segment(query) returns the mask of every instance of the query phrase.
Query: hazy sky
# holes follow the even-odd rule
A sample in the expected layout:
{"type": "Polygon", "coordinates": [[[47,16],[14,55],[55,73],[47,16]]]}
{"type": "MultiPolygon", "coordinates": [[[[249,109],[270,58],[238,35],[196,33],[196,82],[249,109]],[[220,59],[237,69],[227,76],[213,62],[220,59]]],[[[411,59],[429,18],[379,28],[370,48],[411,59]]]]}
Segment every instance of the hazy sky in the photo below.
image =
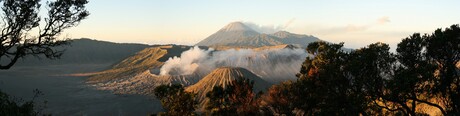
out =
{"type": "Polygon", "coordinates": [[[83,37],[114,42],[123,42],[157,44],[171,43],[192,45],[209,36],[230,22],[239,21],[255,24],[269,31],[283,30],[295,33],[312,35],[324,40],[334,42],[345,42],[345,47],[358,48],[376,42],[383,42],[388,43],[393,47],[402,39],[415,32],[430,33],[437,28],[441,28],[460,23],[460,0],[349,0],[301,0],[297,1],[291,0],[210,0],[203,1],[195,0],[89,0],[87,7],[91,15],[78,26],[66,31],[65,35],[74,38],[79,38],[83,37]]]}

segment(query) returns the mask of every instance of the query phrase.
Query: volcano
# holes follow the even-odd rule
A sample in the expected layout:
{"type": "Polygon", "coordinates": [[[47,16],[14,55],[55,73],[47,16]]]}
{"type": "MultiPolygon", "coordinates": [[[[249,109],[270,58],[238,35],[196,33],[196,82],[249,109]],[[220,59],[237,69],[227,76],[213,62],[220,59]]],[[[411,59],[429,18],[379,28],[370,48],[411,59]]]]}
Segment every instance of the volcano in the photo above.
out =
{"type": "Polygon", "coordinates": [[[220,30],[201,41],[196,44],[198,46],[212,46],[210,47],[219,46],[245,47],[253,47],[270,46],[286,44],[289,44],[304,48],[311,42],[320,41],[320,39],[310,35],[304,35],[296,34],[285,31],[281,31],[271,34],[260,33],[241,22],[232,22],[220,29],[220,30]]]}
{"type": "Polygon", "coordinates": [[[248,79],[252,81],[254,81],[254,92],[263,91],[264,91],[272,85],[272,84],[264,80],[255,74],[248,70],[243,68],[237,67],[221,67],[214,70],[199,81],[197,83],[186,88],[185,91],[190,92],[192,92],[197,94],[197,100],[199,101],[200,105],[201,106],[205,106],[206,102],[208,101],[206,98],[206,93],[207,93],[213,89],[213,87],[217,86],[221,86],[225,88],[230,84],[231,84],[231,81],[239,79],[248,79]]]}

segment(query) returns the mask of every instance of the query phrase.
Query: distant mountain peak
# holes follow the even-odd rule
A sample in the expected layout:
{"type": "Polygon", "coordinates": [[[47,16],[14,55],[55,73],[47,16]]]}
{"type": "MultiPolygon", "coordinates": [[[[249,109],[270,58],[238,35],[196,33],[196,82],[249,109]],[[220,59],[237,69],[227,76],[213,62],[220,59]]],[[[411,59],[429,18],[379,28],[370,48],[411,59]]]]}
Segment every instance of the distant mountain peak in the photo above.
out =
{"type": "Polygon", "coordinates": [[[310,43],[315,41],[319,41],[319,39],[315,37],[307,35],[297,34],[292,33],[285,31],[279,31],[275,33],[271,34],[266,34],[260,33],[256,31],[250,27],[241,22],[233,22],[223,27],[223,28],[201,41],[196,44],[198,46],[236,46],[234,47],[242,46],[251,46],[253,47],[270,46],[286,44],[291,44],[300,47],[306,47],[310,43]]]}
{"type": "Polygon", "coordinates": [[[233,22],[228,24],[220,30],[224,31],[254,31],[253,29],[241,22],[233,22]]]}

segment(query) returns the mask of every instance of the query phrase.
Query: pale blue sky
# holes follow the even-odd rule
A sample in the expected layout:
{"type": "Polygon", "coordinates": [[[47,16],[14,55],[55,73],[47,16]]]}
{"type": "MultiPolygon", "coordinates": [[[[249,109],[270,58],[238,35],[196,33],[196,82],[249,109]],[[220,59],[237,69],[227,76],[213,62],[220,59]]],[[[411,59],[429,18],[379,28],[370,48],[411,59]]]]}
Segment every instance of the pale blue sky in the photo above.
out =
{"type": "Polygon", "coordinates": [[[320,0],[239,0],[143,0],[89,0],[88,9],[91,15],[78,26],[65,32],[67,36],[74,38],[86,37],[94,39],[118,42],[158,44],[171,43],[192,45],[214,33],[230,22],[238,21],[254,23],[264,27],[270,27],[295,33],[312,35],[324,40],[334,42],[345,42],[345,47],[358,48],[376,42],[383,42],[388,43],[393,47],[403,38],[415,32],[429,33],[436,29],[460,23],[460,1],[456,0],[403,0],[320,0]],[[286,28],[281,28],[289,24],[286,28]]]}

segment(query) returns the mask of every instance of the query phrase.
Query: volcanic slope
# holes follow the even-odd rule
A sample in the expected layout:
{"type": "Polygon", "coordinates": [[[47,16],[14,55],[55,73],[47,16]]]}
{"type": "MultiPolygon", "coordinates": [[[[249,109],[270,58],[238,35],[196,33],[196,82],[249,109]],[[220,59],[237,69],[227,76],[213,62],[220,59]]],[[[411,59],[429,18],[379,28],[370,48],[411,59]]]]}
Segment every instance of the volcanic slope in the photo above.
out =
{"type": "Polygon", "coordinates": [[[180,84],[186,86],[193,84],[199,81],[205,74],[201,74],[195,73],[188,75],[158,75],[160,69],[163,64],[167,60],[171,57],[178,56],[183,52],[191,48],[190,46],[166,45],[155,47],[147,48],[137,53],[133,56],[127,58],[119,63],[115,65],[111,69],[100,72],[95,73],[91,75],[87,82],[101,90],[108,90],[113,92],[117,94],[134,94],[149,95],[153,95],[154,88],[160,85],[167,84],[180,84]]]}
{"type": "MultiPolygon", "coordinates": [[[[200,69],[195,70],[192,74],[182,75],[160,75],[160,70],[166,61],[172,57],[180,57],[184,51],[190,50],[191,46],[164,45],[166,46],[160,46],[148,48],[145,49],[115,65],[111,69],[95,73],[94,72],[86,82],[102,90],[108,90],[118,94],[132,94],[153,95],[153,89],[158,86],[164,84],[170,85],[171,84],[180,84],[184,86],[192,85],[200,81],[204,77],[214,70],[214,67],[208,71],[204,71],[200,69]]],[[[271,75],[271,73],[267,73],[257,68],[249,67],[250,68],[254,68],[251,73],[260,73],[257,77],[270,75],[277,78],[262,78],[264,82],[277,82],[280,80],[290,80],[290,78],[282,78],[282,76],[271,75]]],[[[268,46],[257,48],[253,48],[253,50],[257,51],[272,50],[270,49],[277,50],[290,49],[294,46],[288,45],[280,45],[276,46],[268,46]]],[[[297,70],[296,66],[294,70],[288,67],[280,67],[285,71],[297,70]]],[[[254,64],[266,63],[266,61],[270,59],[265,59],[264,61],[256,62],[253,61],[254,64]]],[[[269,56],[259,56],[262,58],[272,58],[269,56]]],[[[210,49],[206,47],[201,47],[201,49],[210,49]]],[[[256,90],[263,90],[256,87],[256,90]]],[[[215,68],[222,67],[223,66],[218,66],[215,68]]],[[[290,75],[294,77],[296,75],[290,75]]]]}
{"type": "Polygon", "coordinates": [[[303,35],[295,34],[284,31],[280,31],[272,34],[268,34],[260,33],[247,26],[243,23],[239,22],[232,22],[213,34],[196,44],[196,45],[201,46],[222,46],[245,47],[252,47],[271,46],[285,44],[291,44],[300,47],[305,48],[310,42],[320,41],[320,39],[310,35],[303,35]]]}
{"type": "Polygon", "coordinates": [[[186,88],[185,91],[190,92],[196,93],[197,95],[197,101],[198,99],[200,105],[198,106],[205,106],[205,104],[209,101],[206,97],[206,93],[207,93],[213,89],[213,87],[218,86],[227,87],[230,83],[231,85],[231,81],[238,79],[248,79],[254,81],[254,92],[256,93],[259,91],[264,91],[272,85],[272,84],[262,79],[261,78],[250,71],[246,69],[238,67],[221,67],[214,70],[210,73],[204,77],[198,82],[197,83],[186,88]]]}
{"type": "Polygon", "coordinates": [[[146,71],[153,69],[157,69],[161,67],[168,58],[176,56],[180,56],[183,51],[190,49],[190,46],[167,45],[164,46],[152,47],[142,50],[138,52],[134,55],[125,59],[119,63],[113,66],[111,69],[96,73],[88,79],[88,83],[95,83],[106,82],[135,76],[136,75],[141,74],[146,71]]]}

